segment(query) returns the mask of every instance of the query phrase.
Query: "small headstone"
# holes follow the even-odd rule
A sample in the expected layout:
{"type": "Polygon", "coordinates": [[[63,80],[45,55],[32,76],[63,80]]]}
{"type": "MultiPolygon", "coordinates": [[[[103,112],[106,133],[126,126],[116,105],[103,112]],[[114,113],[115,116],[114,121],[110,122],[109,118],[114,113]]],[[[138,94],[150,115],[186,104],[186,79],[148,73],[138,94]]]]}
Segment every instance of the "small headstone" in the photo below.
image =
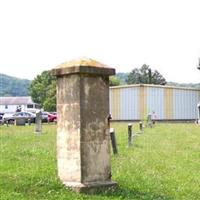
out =
{"type": "Polygon", "coordinates": [[[28,124],[30,127],[31,123],[31,119],[28,119],[28,124]]]}
{"type": "Polygon", "coordinates": [[[150,112],[147,117],[147,127],[153,128],[152,127],[152,116],[150,112]]]}
{"type": "Polygon", "coordinates": [[[21,118],[16,118],[15,121],[15,125],[18,126],[25,126],[26,120],[25,118],[19,117],[21,118]]]}
{"type": "Polygon", "coordinates": [[[143,124],[140,120],[139,125],[140,134],[141,133],[143,133],[143,124]]]}

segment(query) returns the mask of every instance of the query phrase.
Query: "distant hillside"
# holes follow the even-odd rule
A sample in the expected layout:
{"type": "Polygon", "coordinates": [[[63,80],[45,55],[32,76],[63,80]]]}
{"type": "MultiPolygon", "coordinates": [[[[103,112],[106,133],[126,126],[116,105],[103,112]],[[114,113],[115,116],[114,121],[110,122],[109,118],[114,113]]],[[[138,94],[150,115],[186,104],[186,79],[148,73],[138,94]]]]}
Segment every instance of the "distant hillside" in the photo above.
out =
{"type": "Polygon", "coordinates": [[[0,73],[0,96],[28,96],[28,88],[31,82],[30,80],[25,79],[21,79],[14,77],[3,74],[0,73]]]}
{"type": "Polygon", "coordinates": [[[121,86],[122,85],[125,85],[126,83],[126,81],[125,81],[129,73],[126,73],[120,72],[116,74],[116,75],[120,81],[121,86]]]}
{"type": "Polygon", "coordinates": [[[200,83],[195,84],[193,83],[181,83],[171,82],[167,82],[167,85],[171,86],[180,87],[186,87],[191,88],[200,89],[200,83]]]}
{"type": "MultiPolygon", "coordinates": [[[[28,96],[28,88],[31,82],[31,81],[26,79],[22,79],[10,76],[3,74],[0,73],[0,96],[28,96]]],[[[200,83],[196,84],[192,83],[181,83],[171,82],[167,82],[167,85],[181,87],[188,87],[200,89],[200,83]]],[[[120,82],[120,85],[126,85],[126,83],[125,81],[129,73],[118,73],[115,75],[119,78],[120,82]]]]}

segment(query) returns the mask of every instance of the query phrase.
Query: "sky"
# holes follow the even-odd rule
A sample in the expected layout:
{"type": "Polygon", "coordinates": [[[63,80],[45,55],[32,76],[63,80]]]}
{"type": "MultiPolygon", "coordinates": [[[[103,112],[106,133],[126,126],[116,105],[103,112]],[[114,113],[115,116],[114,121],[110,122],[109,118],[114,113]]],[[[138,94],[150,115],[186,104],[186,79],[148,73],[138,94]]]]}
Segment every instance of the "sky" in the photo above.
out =
{"type": "Polygon", "coordinates": [[[200,0],[83,0],[0,0],[0,73],[2,73],[20,78],[33,79],[44,70],[49,70],[64,62],[83,57],[89,57],[116,69],[116,72],[130,72],[133,68],[138,68],[145,64],[149,65],[153,70],[157,70],[169,81],[184,83],[200,83],[200,70],[197,70],[198,60],[200,56],[200,0]]]}

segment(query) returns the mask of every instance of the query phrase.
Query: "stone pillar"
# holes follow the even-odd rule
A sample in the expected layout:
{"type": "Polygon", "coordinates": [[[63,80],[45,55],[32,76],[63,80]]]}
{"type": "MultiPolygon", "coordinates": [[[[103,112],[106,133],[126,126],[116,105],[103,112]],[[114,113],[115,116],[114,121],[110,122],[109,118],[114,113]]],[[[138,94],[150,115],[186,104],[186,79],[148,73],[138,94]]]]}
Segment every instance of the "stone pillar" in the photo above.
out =
{"type": "Polygon", "coordinates": [[[57,126],[57,155],[58,175],[62,182],[67,186],[78,192],[91,192],[103,188],[113,186],[117,183],[111,181],[110,147],[110,141],[108,121],[109,111],[109,75],[115,74],[115,69],[111,68],[91,59],[81,59],[65,63],[62,64],[52,70],[53,75],[57,76],[57,113],[58,117],[57,126]]]}

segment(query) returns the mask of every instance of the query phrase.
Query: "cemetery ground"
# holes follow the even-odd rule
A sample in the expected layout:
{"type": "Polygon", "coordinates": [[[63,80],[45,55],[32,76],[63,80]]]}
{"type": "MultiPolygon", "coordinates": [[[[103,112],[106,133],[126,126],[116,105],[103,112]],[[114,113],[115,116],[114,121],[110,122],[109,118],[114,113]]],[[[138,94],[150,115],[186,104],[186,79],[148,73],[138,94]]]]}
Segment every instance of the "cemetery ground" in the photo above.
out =
{"type": "MultiPolygon", "coordinates": [[[[145,129],[144,133],[139,136],[133,138],[133,145],[128,149],[127,140],[127,123],[112,123],[111,126],[115,128],[118,150],[118,155],[111,155],[112,171],[112,180],[117,181],[119,187],[93,195],[79,194],[75,193],[64,187],[57,177],[56,162],[56,125],[43,125],[43,133],[39,135],[34,134],[34,126],[17,127],[13,126],[8,127],[4,126],[0,126],[0,200],[21,200],[25,199],[36,200],[52,200],[97,199],[101,200],[106,199],[137,199],[139,200],[144,199],[148,200],[163,199],[183,199],[192,200],[200,198],[200,127],[193,124],[164,124],[157,124],[155,128],[151,128],[145,129]]],[[[138,131],[138,123],[133,123],[133,130],[138,131]]]]}

